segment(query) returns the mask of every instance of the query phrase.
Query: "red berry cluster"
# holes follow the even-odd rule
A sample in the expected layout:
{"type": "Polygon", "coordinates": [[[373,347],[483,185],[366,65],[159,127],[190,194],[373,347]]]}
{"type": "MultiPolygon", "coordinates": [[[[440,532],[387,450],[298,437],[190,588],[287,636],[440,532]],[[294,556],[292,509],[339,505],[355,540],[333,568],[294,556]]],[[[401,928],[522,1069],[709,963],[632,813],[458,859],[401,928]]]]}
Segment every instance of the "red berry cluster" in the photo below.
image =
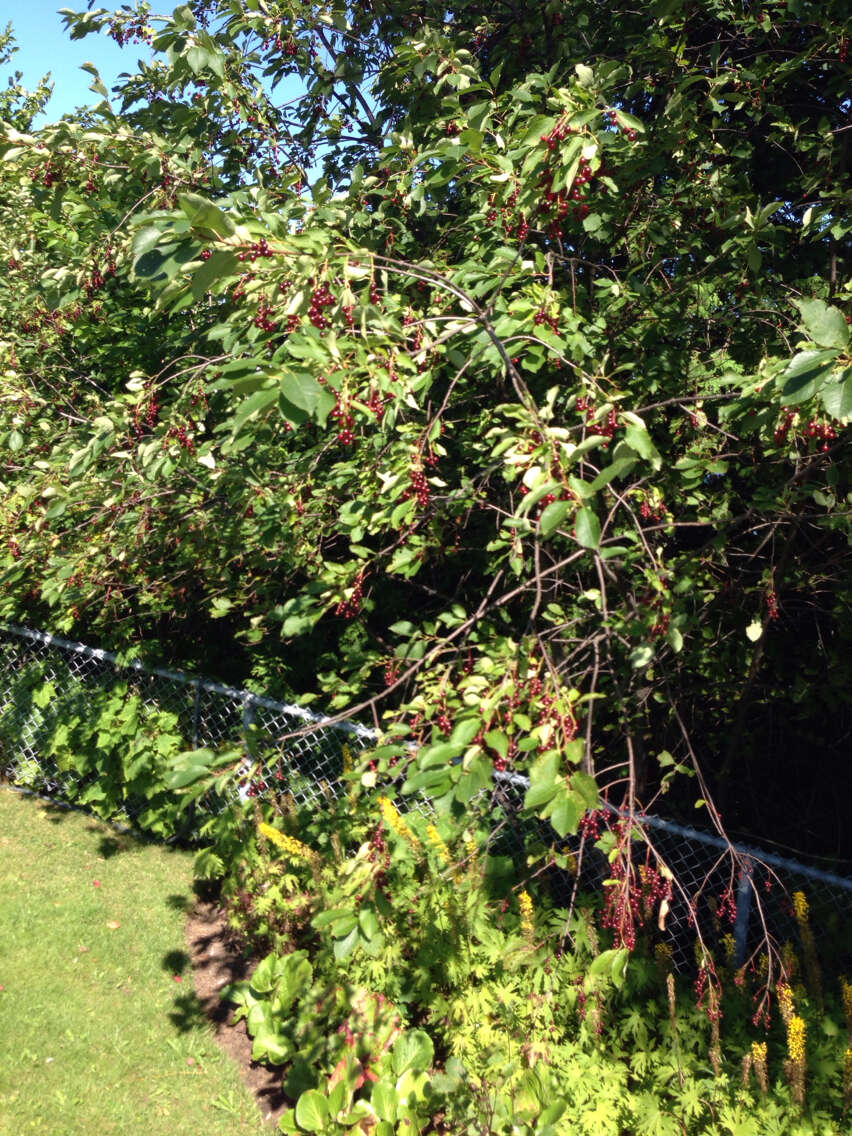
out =
{"type": "MultiPolygon", "coordinates": [[[[837,439],[837,421],[822,421],[814,416],[807,424],[800,436],[804,442],[814,441],[822,452],[829,452],[830,444],[837,439]]],[[[796,417],[796,411],[784,407],[782,416],[774,431],[773,438],[776,445],[782,445],[786,443],[793,423],[796,417]]]]}
{"type": "Polygon", "coordinates": [[[374,414],[379,421],[381,421],[386,411],[386,404],[391,401],[392,397],[391,395],[384,397],[376,390],[371,390],[368,398],[365,404],[370,411],[374,414]]]}
{"type": "Polygon", "coordinates": [[[248,260],[253,263],[259,258],[270,257],[275,255],[268,245],[265,237],[258,242],[256,242],[246,251],[242,251],[238,256],[238,260],[243,261],[248,260]]]}
{"type": "Polygon", "coordinates": [[[837,433],[834,425],[814,418],[808,424],[806,430],[808,438],[822,444],[820,447],[824,453],[829,450],[831,442],[837,439],[837,433]]]}
{"type": "Polygon", "coordinates": [[[410,471],[410,488],[405,491],[402,498],[407,499],[413,496],[416,497],[417,502],[420,507],[425,509],[429,505],[431,493],[428,481],[421,467],[413,467],[410,471]]]}
{"type": "Polygon", "coordinates": [[[849,44],[849,40],[846,36],[842,36],[838,42],[838,58],[841,63],[846,63],[848,58],[849,44]]]}
{"type": "MultiPolygon", "coordinates": [[[[614,110],[610,109],[606,113],[605,117],[611,126],[618,128],[618,113],[614,110]]],[[[628,140],[632,142],[636,140],[637,134],[635,130],[628,128],[625,132],[628,140]]]]}
{"type": "MultiPolygon", "coordinates": [[[[593,427],[594,433],[604,436],[611,440],[619,426],[618,414],[614,408],[610,409],[605,422],[595,422],[596,412],[596,404],[582,395],[576,402],[577,410],[585,414],[586,423],[593,427]]],[[[604,448],[608,448],[609,442],[603,444],[604,448]]]]}
{"type": "Polygon", "coordinates": [[[153,391],[148,400],[147,405],[141,404],[133,408],[131,429],[136,438],[140,438],[149,430],[153,429],[157,421],[160,409],[160,404],[156,391],[153,391]]]}
{"type": "Polygon", "coordinates": [[[354,426],[354,419],[350,411],[348,402],[338,396],[338,400],[331,413],[331,417],[337,421],[339,428],[337,439],[344,445],[350,446],[355,443],[354,426]]]}
{"type": "Polygon", "coordinates": [[[663,521],[668,514],[668,507],[661,501],[655,504],[646,500],[640,504],[640,515],[644,520],[654,519],[658,521],[663,521]]]}
{"type": "Polygon", "coordinates": [[[187,427],[183,426],[172,426],[167,430],[166,437],[177,441],[180,447],[187,450],[191,454],[195,454],[196,450],[193,439],[188,434],[187,427]]]}
{"type": "Polygon", "coordinates": [[[777,621],[780,615],[777,594],[774,590],[768,592],[766,599],[768,616],[770,620],[777,621]]]}
{"type": "MultiPolygon", "coordinates": [[[[602,918],[602,925],[614,932],[614,947],[626,947],[629,951],[635,948],[638,930],[650,920],[656,907],[664,900],[671,900],[673,893],[671,880],[665,878],[656,867],[647,862],[637,867],[627,857],[619,855],[610,869],[610,876],[619,883],[608,888],[602,918]]],[[[629,830],[620,820],[612,826],[621,844],[632,839],[629,830]]]]}
{"type": "Polygon", "coordinates": [[[711,980],[715,981],[715,973],[711,974],[711,968],[703,965],[699,970],[694,985],[694,989],[698,1008],[705,1010],[709,1019],[718,1021],[722,1015],[719,996],[707,998],[711,980]]]}
{"type": "Polygon", "coordinates": [[[276,310],[272,306],[261,300],[259,304],[257,315],[254,318],[253,322],[255,326],[265,331],[271,332],[277,329],[277,323],[268,317],[276,310]]]}
{"type": "Polygon", "coordinates": [[[319,329],[323,330],[331,326],[330,321],[324,313],[325,309],[333,306],[336,301],[327,284],[323,283],[313,290],[308,316],[312,325],[319,329]]]}
{"type": "Polygon", "coordinates": [[[362,570],[356,578],[350,598],[339,602],[335,609],[335,614],[350,619],[357,617],[361,610],[363,599],[363,585],[366,571],[362,570]]]}
{"type": "Polygon", "coordinates": [[[534,325],[539,326],[545,324],[549,325],[555,334],[559,334],[558,328],[559,326],[558,316],[549,314],[546,309],[542,307],[537,310],[534,316],[534,325]]]}

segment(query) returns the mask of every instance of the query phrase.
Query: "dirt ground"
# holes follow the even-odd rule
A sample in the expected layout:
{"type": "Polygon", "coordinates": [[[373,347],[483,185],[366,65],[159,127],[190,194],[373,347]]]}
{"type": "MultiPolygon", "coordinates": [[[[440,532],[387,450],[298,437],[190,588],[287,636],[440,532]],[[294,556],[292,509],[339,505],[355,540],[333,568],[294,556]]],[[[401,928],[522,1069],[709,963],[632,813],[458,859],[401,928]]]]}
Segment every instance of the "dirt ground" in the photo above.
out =
{"type": "Polygon", "coordinates": [[[245,1083],[256,1098],[266,1121],[271,1125],[277,1125],[278,1118],[292,1103],[284,1095],[281,1087],[282,1073],[251,1060],[252,1045],[244,1020],[234,1024],[232,1020],[234,1008],[221,1000],[220,992],[227,984],[248,978],[251,968],[236,945],[227,925],[226,916],[216,905],[199,901],[187,919],[186,936],[192,964],[196,994],[214,1028],[217,1042],[226,1053],[241,1066],[245,1083]]]}

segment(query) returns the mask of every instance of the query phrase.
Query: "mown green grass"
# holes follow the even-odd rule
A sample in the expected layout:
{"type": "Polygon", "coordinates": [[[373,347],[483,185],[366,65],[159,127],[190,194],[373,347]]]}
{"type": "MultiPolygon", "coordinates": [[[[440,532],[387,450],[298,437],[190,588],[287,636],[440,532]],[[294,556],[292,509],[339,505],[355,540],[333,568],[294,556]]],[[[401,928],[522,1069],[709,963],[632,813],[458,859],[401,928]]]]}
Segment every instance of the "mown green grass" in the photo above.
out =
{"type": "Polygon", "coordinates": [[[185,912],[192,901],[191,855],[134,840],[90,818],[0,788],[0,1135],[17,1136],[28,1133],[62,1136],[143,1133],[148,1136],[236,1136],[264,1131],[258,1108],[241,1081],[237,1066],[219,1050],[194,994],[184,935],[185,912]]]}

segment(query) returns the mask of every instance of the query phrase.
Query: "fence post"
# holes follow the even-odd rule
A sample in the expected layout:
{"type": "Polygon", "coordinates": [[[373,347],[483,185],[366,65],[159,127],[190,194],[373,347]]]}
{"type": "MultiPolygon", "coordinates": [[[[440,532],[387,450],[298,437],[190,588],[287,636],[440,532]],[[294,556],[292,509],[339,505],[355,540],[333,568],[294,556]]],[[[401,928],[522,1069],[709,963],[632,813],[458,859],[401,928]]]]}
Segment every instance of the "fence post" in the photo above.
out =
{"type": "Polygon", "coordinates": [[[753,894],[752,876],[753,872],[753,862],[750,857],[744,856],[741,862],[739,882],[737,896],[737,910],[735,926],[735,960],[738,968],[744,964],[747,947],[749,926],[753,894]]]}

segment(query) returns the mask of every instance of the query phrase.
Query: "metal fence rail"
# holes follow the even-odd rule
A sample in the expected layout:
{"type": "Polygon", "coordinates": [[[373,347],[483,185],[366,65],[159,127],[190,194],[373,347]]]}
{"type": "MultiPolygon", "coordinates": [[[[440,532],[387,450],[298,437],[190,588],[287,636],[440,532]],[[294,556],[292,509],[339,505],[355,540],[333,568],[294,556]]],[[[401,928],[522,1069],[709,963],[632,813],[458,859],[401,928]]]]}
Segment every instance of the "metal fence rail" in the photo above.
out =
{"type": "MultiPolygon", "coordinates": [[[[0,628],[0,769],[10,780],[59,799],[79,796],[80,780],[44,752],[45,715],[35,713],[30,700],[21,697],[21,676],[52,683],[56,693],[47,713],[54,723],[86,702],[87,692],[106,688],[120,680],[128,681],[146,707],[174,714],[187,748],[214,747],[241,741],[252,751],[241,796],[263,796],[284,786],[298,803],[319,807],[330,793],[338,797],[345,789],[341,780],[347,747],[352,756],[376,744],[376,734],[365,726],[349,723],[331,723],[306,710],[181,672],[120,661],[115,654],[26,628],[9,626],[0,628]],[[282,744],[277,739],[305,726],[312,728],[282,744]]],[[[778,944],[798,942],[800,934],[791,897],[798,889],[806,893],[813,925],[818,926],[824,965],[838,973],[852,969],[852,880],[747,845],[729,845],[721,838],[658,817],[641,817],[639,830],[678,881],[664,933],[672,948],[674,964],[682,971],[693,968],[696,924],[720,957],[745,961],[766,930],[778,944]]],[[[549,825],[521,814],[528,780],[519,774],[498,774],[492,803],[497,816],[505,820],[492,851],[503,852],[522,864],[525,849],[534,841],[553,842],[549,825]]],[[[564,902],[576,887],[600,894],[602,881],[610,874],[607,858],[588,841],[563,842],[579,853],[579,881],[567,871],[553,870],[547,878],[556,902],[564,902]]],[[[121,819],[135,825],[143,805],[129,801],[121,819]]]]}

